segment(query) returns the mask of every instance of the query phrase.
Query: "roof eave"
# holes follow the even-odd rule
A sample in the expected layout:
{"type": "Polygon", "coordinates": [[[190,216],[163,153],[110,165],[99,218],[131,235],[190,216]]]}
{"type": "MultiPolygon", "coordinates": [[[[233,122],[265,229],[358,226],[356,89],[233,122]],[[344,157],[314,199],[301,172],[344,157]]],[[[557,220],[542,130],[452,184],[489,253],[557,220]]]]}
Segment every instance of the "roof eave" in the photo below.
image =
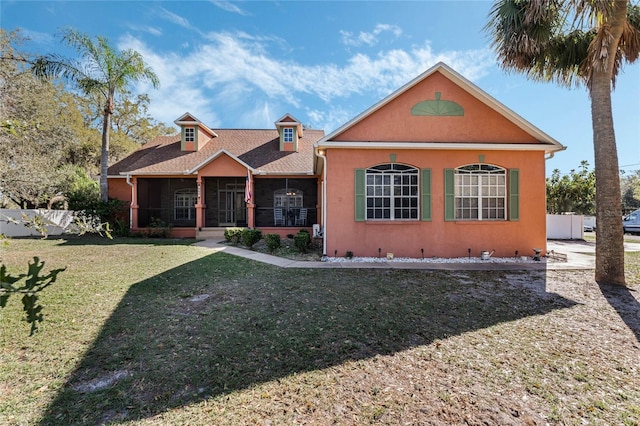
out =
{"type": "Polygon", "coordinates": [[[533,151],[556,152],[567,148],[563,146],[549,143],[471,143],[449,142],[381,142],[359,141],[320,141],[315,146],[319,148],[358,149],[411,149],[434,150],[490,150],[533,151]]]}

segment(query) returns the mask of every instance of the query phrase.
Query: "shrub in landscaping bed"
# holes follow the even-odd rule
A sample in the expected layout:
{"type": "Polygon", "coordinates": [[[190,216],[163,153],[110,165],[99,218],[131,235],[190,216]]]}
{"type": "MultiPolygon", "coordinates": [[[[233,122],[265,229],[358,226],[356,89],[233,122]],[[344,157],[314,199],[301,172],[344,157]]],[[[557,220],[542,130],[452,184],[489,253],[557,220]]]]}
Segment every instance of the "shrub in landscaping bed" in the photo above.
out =
{"type": "Polygon", "coordinates": [[[294,243],[296,247],[301,253],[305,253],[309,247],[311,242],[311,238],[309,232],[306,230],[300,230],[294,237],[294,243]]]}
{"type": "Polygon", "coordinates": [[[244,228],[241,233],[241,238],[242,244],[248,247],[252,247],[256,243],[262,238],[262,234],[260,230],[254,229],[244,228]]]}
{"type": "Polygon", "coordinates": [[[239,243],[241,239],[241,235],[244,228],[238,227],[231,227],[225,229],[224,234],[225,240],[233,244],[237,244],[239,243]]]}
{"type": "Polygon", "coordinates": [[[267,249],[271,252],[272,252],[281,247],[281,242],[280,235],[278,234],[266,234],[264,237],[267,249]]]}

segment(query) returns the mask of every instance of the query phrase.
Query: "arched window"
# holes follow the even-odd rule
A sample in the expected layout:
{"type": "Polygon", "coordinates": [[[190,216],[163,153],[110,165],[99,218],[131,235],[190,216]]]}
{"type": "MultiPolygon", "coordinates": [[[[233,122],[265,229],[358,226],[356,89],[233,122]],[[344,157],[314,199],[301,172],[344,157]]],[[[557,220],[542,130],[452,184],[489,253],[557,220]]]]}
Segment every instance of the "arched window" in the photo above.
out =
{"type": "Polygon", "coordinates": [[[419,173],[418,169],[407,165],[391,163],[379,165],[366,169],[366,220],[418,220],[419,185],[418,180],[419,173]]]}
{"type": "Polygon", "coordinates": [[[302,190],[291,188],[285,188],[274,191],[274,207],[290,208],[301,207],[303,206],[304,195],[302,190]]]}
{"type": "Polygon", "coordinates": [[[197,201],[197,193],[195,189],[187,189],[181,189],[174,192],[174,220],[195,220],[196,216],[195,209],[195,205],[197,201]]]}
{"type": "Polygon", "coordinates": [[[497,166],[486,164],[472,164],[456,168],[454,175],[455,219],[462,220],[507,220],[507,194],[506,169],[497,166]]]}

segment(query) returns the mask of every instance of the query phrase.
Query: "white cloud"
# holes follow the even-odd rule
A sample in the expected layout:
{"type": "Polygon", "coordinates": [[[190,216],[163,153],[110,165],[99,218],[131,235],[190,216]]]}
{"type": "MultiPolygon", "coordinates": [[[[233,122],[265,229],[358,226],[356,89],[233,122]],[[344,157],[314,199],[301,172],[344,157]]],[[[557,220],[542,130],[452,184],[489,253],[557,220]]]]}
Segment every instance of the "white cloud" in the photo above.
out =
{"type": "Polygon", "coordinates": [[[212,0],[210,0],[211,3],[217,7],[228,12],[236,13],[241,15],[243,16],[247,16],[248,14],[242,9],[230,1],[212,0]]]}
{"type": "Polygon", "coordinates": [[[169,123],[188,110],[211,127],[220,127],[222,116],[235,117],[232,123],[223,122],[223,127],[271,127],[274,120],[286,112],[296,115],[296,110],[305,109],[307,117],[297,117],[315,128],[322,128],[328,131],[334,129],[363,110],[351,111],[336,104],[349,102],[355,96],[373,99],[365,108],[408,82],[438,62],[443,61],[472,81],[481,78],[495,65],[491,50],[434,52],[429,42],[406,49],[381,50],[376,55],[354,54],[342,65],[332,63],[308,65],[289,60],[282,60],[270,51],[269,38],[251,37],[244,33],[209,33],[203,44],[190,49],[158,54],[133,36],[124,36],[120,48],[131,48],[140,52],[159,77],[161,84],[159,91],[144,87],[151,98],[150,113],[158,120],[169,123]],[[276,114],[267,119],[266,114],[276,114]]]}
{"type": "Polygon", "coordinates": [[[314,129],[320,129],[324,130],[326,135],[330,133],[347,122],[352,119],[355,115],[353,111],[349,111],[339,106],[332,105],[328,105],[326,109],[320,110],[315,109],[306,111],[309,121],[303,123],[310,125],[314,129]]]}
{"type": "Polygon", "coordinates": [[[392,34],[394,38],[398,38],[402,34],[402,30],[398,27],[394,25],[384,24],[377,24],[371,32],[361,32],[356,36],[352,32],[341,30],[340,32],[343,44],[354,47],[358,47],[364,45],[372,46],[378,43],[378,36],[384,32],[388,32],[392,34]]]}
{"type": "Polygon", "coordinates": [[[161,17],[180,26],[188,29],[192,28],[189,22],[186,18],[180,16],[162,7],[159,7],[159,10],[162,11],[161,17]]]}
{"type": "Polygon", "coordinates": [[[50,34],[32,30],[22,28],[21,31],[22,35],[26,37],[30,40],[36,43],[47,45],[55,43],[54,36],[50,34]]]}
{"type": "Polygon", "coordinates": [[[162,34],[162,30],[156,27],[146,25],[146,26],[137,25],[133,24],[131,24],[127,27],[134,31],[139,31],[151,34],[155,36],[161,36],[162,34]]]}

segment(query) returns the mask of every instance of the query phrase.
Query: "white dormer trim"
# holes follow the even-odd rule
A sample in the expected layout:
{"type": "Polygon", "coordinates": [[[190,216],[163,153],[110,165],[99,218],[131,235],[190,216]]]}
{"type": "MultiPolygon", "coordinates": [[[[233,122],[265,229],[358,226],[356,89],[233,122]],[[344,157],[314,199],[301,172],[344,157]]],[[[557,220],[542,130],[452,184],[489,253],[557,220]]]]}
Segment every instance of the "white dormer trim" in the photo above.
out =
{"type": "Polygon", "coordinates": [[[186,126],[197,126],[202,129],[212,137],[218,137],[218,135],[212,130],[190,113],[187,112],[174,121],[174,125],[175,124],[181,127],[186,126]]]}
{"type": "Polygon", "coordinates": [[[298,138],[303,137],[303,127],[301,122],[290,114],[288,113],[281,117],[277,120],[276,120],[274,124],[279,131],[283,127],[296,127],[297,129],[298,138]],[[285,121],[288,117],[289,121],[285,121]]]}

